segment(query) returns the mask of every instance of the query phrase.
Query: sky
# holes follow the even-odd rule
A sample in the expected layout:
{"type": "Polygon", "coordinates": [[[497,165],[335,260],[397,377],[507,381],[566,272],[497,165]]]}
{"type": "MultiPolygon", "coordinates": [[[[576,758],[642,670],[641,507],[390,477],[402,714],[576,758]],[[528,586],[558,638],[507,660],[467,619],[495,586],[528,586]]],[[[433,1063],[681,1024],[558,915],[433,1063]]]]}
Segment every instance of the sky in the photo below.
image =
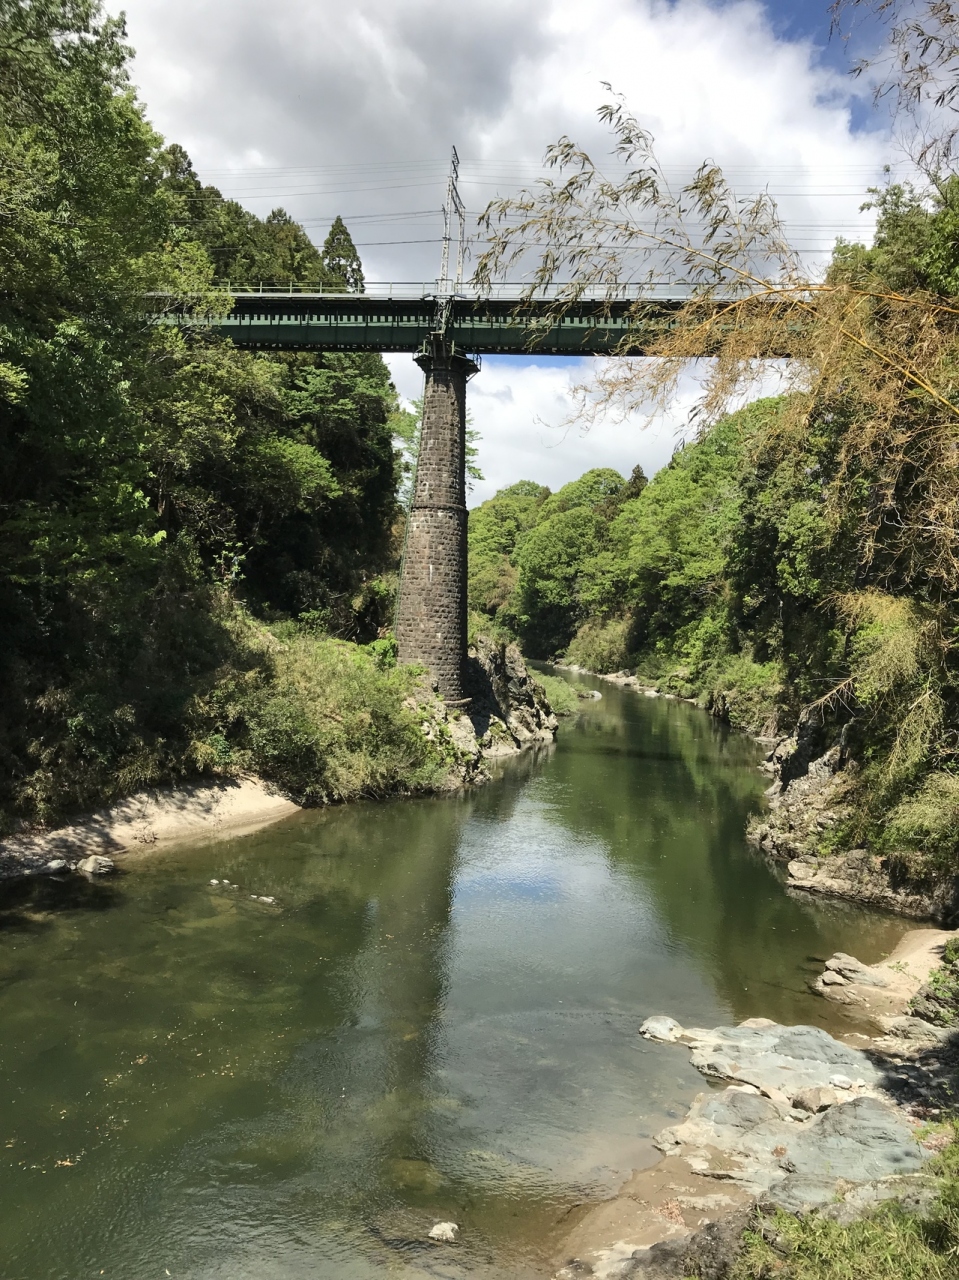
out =
{"type": "MultiPolygon", "coordinates": [[[[867,86],[848,75],[849,50],[829,34],[828,0],[470,0],[469,5],[432,0],[124,0],[136,83],[152,124],[170,140],[184,144],[201,176],[261,216],[283,206],[321,243],[335,215],[345,217],[371,281],[433,281],[439,272],[441,213],[451,146],[461,155],[461,188],[472,222],[489,200],[537,180],[546,146],[566,133],[599,159],[609,152],[609,137],[595,116],[609,82],[656,138],[658,154],[670,175],[680,180],[707,157],[720,164],[742,195],[768,188],[778,200],[792,239],[814,269],[825,261],[837,235],[869,241],[870,215],[859,210],[866,188],[880,180],[884,163],[900,161],[884,121],[871,110],[867,86]]],[[[586,432],[570,420],[570,387],[591,377],[590,360],[487,357],[469,389],[470,415],[481,436],[479,464],[486,478],[473,489],[472,504],[520,478],[534,479],[555,489],[592,466],[613,466],[627,476],[637,462],[651,475],[666,462],[684,434],[696,396],[693,376],[665,417],[648,424],[640,417],[596,423],[586,432]]],[[[420,394],[422,376],[409,356],[389,356],[394,382],[407,400],[420,394]]]]}

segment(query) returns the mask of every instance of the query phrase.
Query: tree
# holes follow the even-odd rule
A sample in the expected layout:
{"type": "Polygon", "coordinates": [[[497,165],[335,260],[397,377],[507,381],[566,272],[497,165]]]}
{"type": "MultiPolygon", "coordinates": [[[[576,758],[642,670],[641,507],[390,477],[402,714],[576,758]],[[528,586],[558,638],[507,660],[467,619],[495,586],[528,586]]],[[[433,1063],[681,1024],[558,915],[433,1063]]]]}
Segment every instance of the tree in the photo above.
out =
{"type": "Polygon", "coordinates": [[[846,36],[857,21],[868,19],[884,30],[887,39],[875,56],[860,59],[853,68],[855,75],[869,74],[876,102],[889,101],[895,116],[905,123],[913,157],[926,174],[935,175],[948,171],[954,161],[959,129],[955,123],[955,108],[959,87],[959,8],[954,0],[835,0],[830,9],[835,30],[846,36]]]}
{"type": "Polygon", "coordinates": [[[517,583],[517,573],[513,559],[520,537],[533,527],[550,490],[531,481],[520,481],[498,492],[491,498],[470,512],[468,530],[469,608],[494,620],[511,598],[517,583]]]}
{"type": "Polygon", "coordinates": [[[351,237],[342,218],[338,215],[334,220],[323,246],[321,258],[330,288],[344,290],[348,292],[361,293],[365,292],[365,281],[360,259],[351,237]]]}
{"type": "Polygon", "coordinates": [[[186,150],[174,143],[165,148],[159,158],[162,174],[162,187],[171,200],[175,222],[181,234],[201,244],[214,267],[215,279],[235,285],[284,284],[292,282],[327,288],[330,283],[320,254],[302,227],[281,208],[274,209],[263,221],[234,201],[225,200],[218,188],[201,184],[186,150]]]}
{"type": "Polygon", "coordinates": [[[245,659],[250,618],[303,617],[340,635],[373,638],[388,609],[388,585],[376,581],[392,567],[397,461],[387,423],[398,401],[381,357],[238,352],[230,344],[173,326],[144,323],[144,293],[165,292],[175,307],[215,312],[230,303],[217,281],[279,279],[317,282],[323,264],[302,228],[279,209],[262,221],[201,183],[182,147],[165,145],[148,124],[129,84],[122,22],[104,17],[97,0],[0,0],[0,826],[99,804],[139,785],[162,782],[206,766],[220,748],[198,745],[224,702],[213,693],[245,659]]]}

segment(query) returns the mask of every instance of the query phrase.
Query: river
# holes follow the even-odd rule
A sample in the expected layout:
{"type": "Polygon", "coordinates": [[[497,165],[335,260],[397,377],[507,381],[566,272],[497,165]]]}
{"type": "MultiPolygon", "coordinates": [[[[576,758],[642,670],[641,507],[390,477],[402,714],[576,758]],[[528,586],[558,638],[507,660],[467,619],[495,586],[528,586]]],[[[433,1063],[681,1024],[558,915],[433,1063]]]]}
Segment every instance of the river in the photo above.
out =
{"type": "Polygon", "coordinates": [[[707,1027],[755,1015],[834,1026],[838,1013],[806,989],[825,957],[840,947],[871,963],[892,948],[904,925],[889,917],[787,894],[776,874],[744,843],[743,829],[765,786],[756,745],[683,703],[651,699],[584,677],[571,679],[604,695],[561,729],[556,746],[506,763],[492,783],[467,795],[303,812],[250,836],[144,854],[110,880],[29,881],[0,886],[0,1143],[0,1253],[4,1280],[184,1280],[369,1280],[374,1277],[539,1277],[571,1205],[614,1188],[631,1168],[653,1163],[650,1135],[679,1117],[704,1084],[677,1049],[641,1041],[636,1029],[653,1012],[707,1027]],[[426,1231],[441,1218],[458,1222],[463,1235],[455,1248],[426,1243],[426,1231]]]}

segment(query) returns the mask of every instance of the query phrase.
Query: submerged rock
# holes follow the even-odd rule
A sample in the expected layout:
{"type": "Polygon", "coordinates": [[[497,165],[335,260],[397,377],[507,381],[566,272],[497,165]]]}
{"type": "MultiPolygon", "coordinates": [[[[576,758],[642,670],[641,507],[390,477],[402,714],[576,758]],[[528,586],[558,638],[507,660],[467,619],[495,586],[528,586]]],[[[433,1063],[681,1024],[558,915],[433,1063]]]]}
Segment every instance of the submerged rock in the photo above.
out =
{"type": "Polygon", "coordinates": [[[76,870],[87,875],[102,875],[111,873],[116,869],[113,860],[103,855],[93,854],[77,863],[76,870]]]}
{"type": "Polygon", "coordinates": [[[646,1038],[666,1043],[677,1042],[683,1034],[683,1027],[672,1018],[664,1016],[654,1016],[645,1020],[640,1029],[640,1034],[646,1038]]]}
{"type": "Polygon", "coordinates": [[[458,1239],[459,1233],[459,1229],[458,1225],[452,1222],[440,1222],[435,1224],[428,1234],[429,1239],[443,1243],[454,1243],[458,1239]]]}

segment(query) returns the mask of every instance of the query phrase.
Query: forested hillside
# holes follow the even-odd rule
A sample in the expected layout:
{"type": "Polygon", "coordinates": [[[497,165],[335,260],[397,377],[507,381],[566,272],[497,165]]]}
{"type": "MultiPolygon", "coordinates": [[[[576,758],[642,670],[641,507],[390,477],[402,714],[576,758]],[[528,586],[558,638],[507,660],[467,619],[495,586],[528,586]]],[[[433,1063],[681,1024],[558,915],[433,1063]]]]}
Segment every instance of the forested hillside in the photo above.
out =
{"type": "Polygon", "coordinates": [[[0,779],[0,828],[41,820],[151,784],[210,769],[252,766],[305,800],[419,785],[435,770],[418,725],[400,706],[407,678],[345,641],[374,641],[392,607],[399,470],[391,423],[398,401],[378,355],[261,355],[146,320],[144,294],[163,291],[174,305],[214,311],[226,305],[225,282],[296,281],[362,291],[362,268],[346,227],[337,219],[321,252],[281,208],[262,221],[199,180],[181,146],[165,144],[149,125],[127,79],[123,25],[103,16],[95,0],[0,1],[0,779]]]}
{"type": "MultiPolygon", "coordinates": [[[[681,449],[650,482],[595,470],[554,494],[528,481],[502,491],[470,515],[471,603],[479,617],[518,636],[534,657],[559,656],[603,673],[628,668],[665,691],[696,697],[732,723],[767,735],[802,727],[815,752],[835,742],[862,767],[849,776],[851,813],[824,841],[823,848],[866,843],[916,871],[952,871],[959,861],[959,778],[955,763],[959,683],[954,640],[958,624],[952,554],[956,512],[951,487],[959,448],[950,419],[940,426],[915,391],[894,408],[889,431],[856,397],[851,368],[847,386],[809,409],[798,396],[761,400],[725,417],[681,449]]],[[[829,277],[839,287],[850,281],[929,310],[925,341],[942,343],[941,369],[955,371],[952,321],[939,315],[933,339],[934,300],[956,294],[959,247],[955,234],[959,181],[953,177],[928,199],[898,185],[872,194],[880,215],[873,249],[839,243],[829,277]]],[[[954,371],[945,394],[954,399],[954,371]]]]}

